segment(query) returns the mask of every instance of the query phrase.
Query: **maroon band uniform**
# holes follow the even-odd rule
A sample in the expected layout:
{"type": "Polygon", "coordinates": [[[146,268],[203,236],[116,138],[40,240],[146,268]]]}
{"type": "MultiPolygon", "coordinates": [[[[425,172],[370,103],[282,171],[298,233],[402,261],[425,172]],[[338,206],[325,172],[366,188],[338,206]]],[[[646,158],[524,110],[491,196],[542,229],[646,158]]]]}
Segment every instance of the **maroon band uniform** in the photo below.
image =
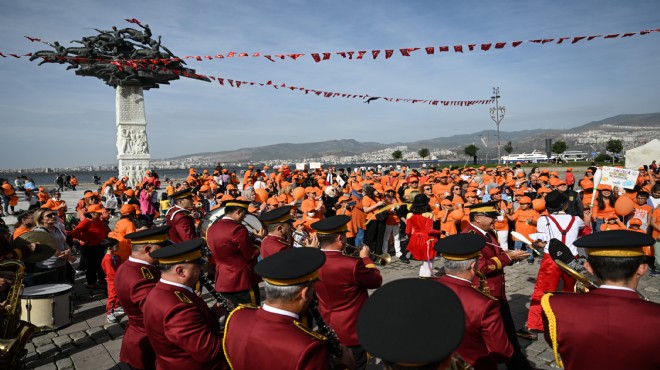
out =
{"type": "Polygon", "coordinates": [[[335,331],[341,343],[346,346],[359,346],[356,329],[358,314],[362,306],[368,297],[368,289],[380,288],[382,281],[382,277],[380,272],[369,257],[359,259],[343,255],[340,251],[334,251],[324,250],[326,261],[319,271],[320,280],[316,283],[315,288],[319,302],[319,310],[327,324],[335,331]]]}
{"type": "Polygon", "coordinates": [[[207,232],[207,241],[216,262],[215,290],[219,292],[237,292],[252,289],[262,279],[254,273],[253,269],[259,255],[259,250],[253,243],[245,226],[231,219],[223,218],[211,225],[207,232]]]}
{"type": "Polygon", "coordinates": [[[202,299],[187,289],[165,283],[162,279],[154,287],[149,294],[144,305],[144,324],[150,341],[156,354],[156,369],[183,369],[188,370],[225,369],[225,364],[222,343],[221,329],[217,318],[202,299]]]}
{"type": "Polygon", "coordinates": [[[478,268],[486,277],[488,286],[490,290],[490,294],[499,300],[506,300],[504,271],[503,268],[512,264],[512,260],[509,257],[499,246],[496,236],[490,231],[485,234],[473,225],[469,224],[462,232],[478,235],[484,238],[486,242],[485,246],[481,251],[481,255],[479,258],[479,264],[478,268]]]}
{"type": "Polygon", "coordinates": [[[329,356],[327,338],[313,332],[302,323],[290,316],[269,312],[259,307],[242,305],[232,312],[226,323],[225,330],[225,352],[233,370],[263,369],[276,370],[302,369],[317,370],[329,369],[329,356]]]}
{"type": "Polygon", "coordinates": [[[460,298],[465,312],[466,325],[465,334],[461,343],[456,352],[477,370],[494,370],[498,368],[497,363],[506,362],[513,354],[513,348],[506,334],[497,300],[485,295],[466,280],[444,275],[435,279],[448,287],[460,298]]]}
{"type": "Polygon", "coordinates": [[[128,324],[122,342],[120,354],[120,361],[126,363],[135,369],[154,369],[156,357],[153,348],[149,342],[144,324],[143,307],[149,293],[156,284],[160,276],[160,271],[154,266],[129,257],[127,261],[120,266],[115,275],[115,285],[119,301],[128,318],[128,324]]]}
{"type": "Polygon", "coordinates": [[[268,235],[261,241],[261,255],[262,259],[286,249],[292,248],[292,245],[286,241],[286,239],[278,236],[268,235]]]}
{"type": "MultiPolygon", "coordinates": [[[[644,301],[635,291],[600,288],[586,294],[556,293],[549,298],[549,305],[556,320],[558,350],[566,370],[583,369],[660,369],[660,355],[658,355],[658,341],[660,337],[660,304],[644,301]]],[[[544,326],[548,327],[547,313],[544,306],[543,315],[544,326]]],[[[548,329],[545,333],[546,340],[552,346],[548,329]]]]}
{"type": "Polygon", "coordinates": [[[194,220],[189,211],[178,206],[173,206],[166,212],[166,225],[170,226],[169,233],[169,239],[174,243],[178,243],[196,238],[197,237],[197,233],[194,220]]]}

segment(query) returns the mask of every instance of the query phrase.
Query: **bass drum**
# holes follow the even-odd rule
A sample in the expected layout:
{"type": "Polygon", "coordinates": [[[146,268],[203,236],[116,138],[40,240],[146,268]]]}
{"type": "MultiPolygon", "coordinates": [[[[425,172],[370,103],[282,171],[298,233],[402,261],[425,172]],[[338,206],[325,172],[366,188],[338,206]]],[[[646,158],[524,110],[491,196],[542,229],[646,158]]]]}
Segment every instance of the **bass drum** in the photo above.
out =
{"type": "Polygon", "coordinates": [[[263,225],[257,216],[248,213],[242,223],[247,228],[251,235],[262,230],[263,229],[263,225]]]}
{"type": "Polygon", "coordinates": [[[198,235],[206,240],[207,231],[212,224],[216,221],[224,216],[224,211],[225,207],[220,207],[210,211],[200,221],[197,228],[198,235]]]}

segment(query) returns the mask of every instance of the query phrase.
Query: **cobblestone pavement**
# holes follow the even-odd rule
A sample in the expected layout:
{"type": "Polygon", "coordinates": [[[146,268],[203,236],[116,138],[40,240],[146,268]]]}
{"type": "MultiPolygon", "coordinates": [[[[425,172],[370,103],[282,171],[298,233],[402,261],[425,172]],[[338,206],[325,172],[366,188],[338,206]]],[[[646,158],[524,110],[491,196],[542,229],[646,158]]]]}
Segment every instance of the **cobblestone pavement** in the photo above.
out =
{"type": "MultiPolygon", "coordinates": [[[[26,367],[30,369],[76,369],[80,370],[91,369],[97,370],[106,369],[129,369],[124,365],[119,363],[119,354],[123,333],[128,319],[123,316],[117,324],[109,324],[106,320],[105,311],[106,293],[100,290],[89,291],[84,285],[84,276],[73,287],[72,298],[74,312],[72,324],[55,331],[43,333],[32,338],[27,347],[26,367]]],[[[529,301],[538,269],[538,264],[530,265],[524,262],[506,268],[506,289],[513,317],[517,328],[522,327],[526,320],[529,301]]],[[[535,341],[519,340],[533,366],[542,369],[554,369],[554,355],[544,340],[535,341]]],[[[420,263],[413,260],[409,265],[396,261],[382,268],[384,283],[401,278],[417,277],[420,263]]],[[[652,301],[660,303],[660,277],[652,278],[646,275],[640,282],[639,291],[652,301]]],[[[82,191],[63,191],[63,197],[72,209],[82,195],[82,191]]],[[[368,369],[378,369],[382,368],[373,358],[368,369]]],[[[5,221],[10,225],[14,222],[13,217],[6,217],[5,221]]],[[[396,333],[392,333],[392,338],[396,341],[396,333]]],[[[17,208],[21,208],[21,202],[17,208]]]]}

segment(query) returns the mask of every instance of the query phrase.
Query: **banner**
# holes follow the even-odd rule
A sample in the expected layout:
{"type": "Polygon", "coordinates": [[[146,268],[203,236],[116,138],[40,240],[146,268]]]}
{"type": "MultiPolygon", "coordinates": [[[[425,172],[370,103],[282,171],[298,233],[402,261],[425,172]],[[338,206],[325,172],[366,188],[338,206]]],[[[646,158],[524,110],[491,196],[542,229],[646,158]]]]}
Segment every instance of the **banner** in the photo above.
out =
{"type": "Polygon", "coordinates": [[[639,170],[634,170],[622,168],[603,166],[602,169],[602,178],[601,183],[610,185],[614,187],[629,189],[633,189],[636,183],[639,174],[639,170]]]}

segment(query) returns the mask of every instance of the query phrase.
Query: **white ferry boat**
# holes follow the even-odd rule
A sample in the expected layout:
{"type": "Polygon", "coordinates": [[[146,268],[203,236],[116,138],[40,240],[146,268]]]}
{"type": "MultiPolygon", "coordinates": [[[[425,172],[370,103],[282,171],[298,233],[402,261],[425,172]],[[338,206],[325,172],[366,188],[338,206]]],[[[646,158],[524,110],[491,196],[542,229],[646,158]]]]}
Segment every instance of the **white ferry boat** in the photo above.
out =
{"type": "Polygon", "coordinates": [[[530,153],[522,153],[516,154],[514,153],[507,155],[501,157],[501,161],[504,163],[516,163],[514,162],[530,163],[547,162],[549,159],[545,153],[535,150],[530,153]]]}

